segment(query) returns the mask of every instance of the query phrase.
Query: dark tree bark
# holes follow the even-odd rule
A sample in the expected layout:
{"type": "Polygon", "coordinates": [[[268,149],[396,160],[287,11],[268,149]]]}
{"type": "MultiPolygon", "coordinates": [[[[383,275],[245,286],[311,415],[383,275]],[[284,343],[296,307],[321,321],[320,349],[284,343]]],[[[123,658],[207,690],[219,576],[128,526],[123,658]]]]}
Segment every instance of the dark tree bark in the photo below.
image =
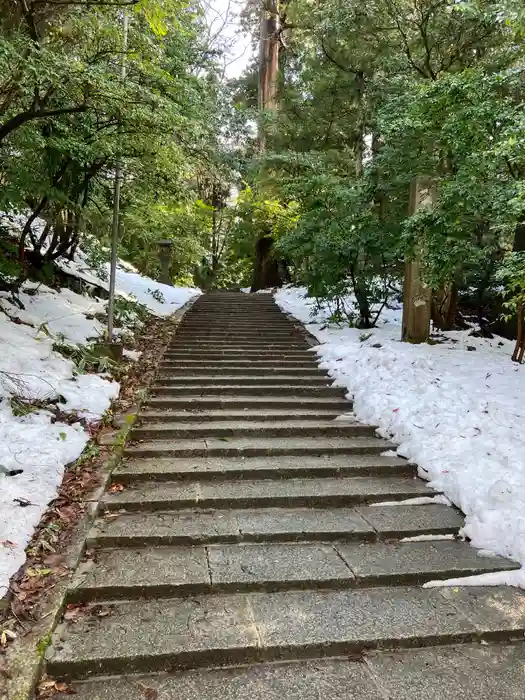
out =
{"type": "Polygon", "coordinates": [[[273,256],[273,239],[270,237],[263,237],[256,242],[255,251],[255,256],[251,292],[253,293],[262,289],[282,286],[279,263],[273,256]]]}
{"type": "Polygon", "coordinates": [[[434,326],[443,331],[453,330],[456,324],[457,306],[457,288],[456,284],[450,284],[437,291],[434,291],[432,297],[431,316],[434,326]]]}

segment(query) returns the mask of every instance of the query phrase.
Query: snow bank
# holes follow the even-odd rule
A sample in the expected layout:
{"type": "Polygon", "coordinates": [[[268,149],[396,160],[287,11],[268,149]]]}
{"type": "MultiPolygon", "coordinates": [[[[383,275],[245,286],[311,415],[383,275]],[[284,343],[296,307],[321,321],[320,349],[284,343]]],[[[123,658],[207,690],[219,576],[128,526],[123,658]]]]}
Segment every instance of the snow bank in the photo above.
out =
{"type": "MultiPolygon", "coordinates": [[[[306,324],[308,329],[322,343],[315,349],[321,359],[321,366],[334,377],[336,385],[346,387],[354,401],[354,410],[358,419],[378,426],[380,435],[399,443],[398,454],[418,464],[420,476],[428,480],[430,486],[442,492],[467,515],[462,534],[471,538],[473,545],[511,558],[525,564],[525,431],[525,367],[510,362],[513,343],[502,338],[484,339],[469,336],[468,331],[446,333],[439,337],[439,344],[410,345],[401,342],[401,308],[385,309],[377,328],[368,331],[328,326],[329,309],[314,311],[314,301],[307,298],[304,290],[288,287],[277,292],[275,298],[280,307],[306,324]]],[[[512,581],[522,580],[513,573],[512,581]]]]}
{"type": "MultiPolygon", "coordinates": [[[[53,342],[60,337],[72,345],[82,344],[99,336],[102,328],[98,322],[83,315],[102,308],[96,300],[91,300],[67,290],[56,292],[46,287],[40,287],[33,296],[22,290],[20,298],[26,309],[21,309],[8,301],[6,293],[0,292],[0,309],[8,314],[0,312],[0,586],[4,587],[25,560],[25,548],[48,503],[56,494],[66,465],[76,460],[83,450],[90,436],[79,422],[72,426],[59,421],[52,424],[53,415],[47,410],[34,411],[26,415],[15,415],[9,400],[15,396],[28,401],[51,402],[65,411],[72,411],[89,422],[99,420],[119,391],[119,384],[92,374],[77,374],[73,362],[53,350],[53,342]]],[[[32,284],[25,288],[33,291],[32,284]]],[[[1,588],[0,597],[6,592],[1,588]]]]}
{"type": "MultiPolygon", "coordinates": [[[[202,294],[198,288],[176,287],[163,284],[140,274],[131,264],[119,260],[116,277],[116,291],[118,295],[134,299],[148,308],[150,312],[158,316],[169,316],[187,303],[193,297],[202,294]]],[[[74,261],[60,260],[59,265],[64,271],[89,283],[107,290],[109,289],[109,264],[104,264],[101,269],[96,271],[90,268],[85,255],[80,250],[74,261]]]]}
{"type": "MultiPolygon", "coordinates": [[[[56,495],[66,467],[80,456],[90,436],[79,421],[72,425],[54,420],[53,414],[45,408],[48,403],[89,423],[99,421],[119,392],[119,384],[99,375],[79,373],[72,361],[53,349],[54,343],[76,347],[85,345],[104,336],[104,325],[95,317],[105,312],[107,302],[65,289],[56,291],[42,284],[27,282],[19,293],[20,306],[5,292],[0,292],[0,598],[5,594],[10,578],[24,562],[26,547],[47,505],[56,495]],[[43,402],[44,408],[23,415],[25,407],[12,402],[13,397],[32,402],[43,402]]],[[[201,291],[197,289],[170,287],[141,276],[128,263],[120,262],[116,282],[117,293],[142,303],[156,316],[166,316],[173,313],[201,291]]],[[[63,269],[93,285],[107,289],[109,284],[97,271],[90,269],[85,256],[80,252],[77,262],[61,261],[63,269]]],[[[137,360],[141,353],[126,351],[127,358],[137,360]]],[[[16,230],[16,216],[8,220],[16,230]]]]}

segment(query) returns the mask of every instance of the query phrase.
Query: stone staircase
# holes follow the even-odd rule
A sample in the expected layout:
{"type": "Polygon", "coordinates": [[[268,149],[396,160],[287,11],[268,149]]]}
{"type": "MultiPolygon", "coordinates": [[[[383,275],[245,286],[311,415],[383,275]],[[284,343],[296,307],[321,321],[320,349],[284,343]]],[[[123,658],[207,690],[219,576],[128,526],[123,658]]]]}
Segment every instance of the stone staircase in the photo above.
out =
{"type": "Polygon", "coordinates": [[[200,297],[183,319],[161,364],[148,402],[99,509],[99,516],[87,540],[87,555],[68,594],[69,609],[47,652],[47,674],[73,683],[78,700],[281,700],[284,693],[291,700],[427,700],[523,698],[525,598],[518,590],[494,588],[420,588],[425,581],[517,567],[501,558],[480,556],[468,544],[452,539],[403,540],[410,537],[454,535],[463,523],[459,511],[438,503],[396,505],[405,499],[434,495],[405,460],[381,455],[393,446],[376,437],[373,427],[359,424],[349,414],[352,405],[317,365],[303,330],[282,314],[270,296],[219,292],[200,297]]]}

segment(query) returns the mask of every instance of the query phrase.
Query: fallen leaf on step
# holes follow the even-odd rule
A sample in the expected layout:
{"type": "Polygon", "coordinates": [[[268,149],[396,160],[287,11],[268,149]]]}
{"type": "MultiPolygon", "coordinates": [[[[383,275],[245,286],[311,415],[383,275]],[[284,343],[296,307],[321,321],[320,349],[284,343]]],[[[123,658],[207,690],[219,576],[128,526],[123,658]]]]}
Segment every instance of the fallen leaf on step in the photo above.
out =
{"type": "Polygon", "coordinates": [[[77,622],[80,618],[84,616],[85,612],[85,605],[79,604],[68,604],[65,611],[63,616],[65,621],[73,622],[77,622]]]}
{"type": "Polygon", "coordinates": [[[38,685],[38,698],[49,698],[59,693],[71,695],[76,693],[71,686],[64,682],[58,682],[53,679],[45,677],[38,685]]]}
{"type": "Polygon", "coordinates": [[[118,483],[117,483],[110,486],[109,491],[111,493],[118,493],[123,491],[124,490],[124,486],[122,484],[118,483]]]}
{"type": "Polygon", "coordinates": [[[141,682],[137,682],[136,685],[143,691],[145,700],[157,700],[158,696],[158,691],[155,689],[147,686],[141,682]]]}
{"type": "Polygon", "coordinates": [[[362,651],[357,651],[355,652],[350,652],[348,655],[348,660],[352,662],[361,663],[363,663],[365,659],[362,651]]]}
{"type": "Polygon", "coordinates": [[[15,633],[8,629],[4,629],[1,633],[0,636],[0,646],[5,647],[7,646],[9,641],[14,641],[16,638],[16,633],[15,633]]]}

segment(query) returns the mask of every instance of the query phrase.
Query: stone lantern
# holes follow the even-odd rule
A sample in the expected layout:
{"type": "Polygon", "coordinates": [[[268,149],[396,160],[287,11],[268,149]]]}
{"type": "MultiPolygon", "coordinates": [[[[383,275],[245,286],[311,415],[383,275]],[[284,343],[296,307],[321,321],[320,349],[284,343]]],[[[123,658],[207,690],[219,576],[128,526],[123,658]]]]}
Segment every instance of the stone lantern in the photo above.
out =
{"type": "Polygon", "coordinates": [[[160,282],[167,285],[173,286],[170,274],[171,252],[173,244],[173,240],[160,240],[158,243],[158,255],[161,267],[160,282]]]}

